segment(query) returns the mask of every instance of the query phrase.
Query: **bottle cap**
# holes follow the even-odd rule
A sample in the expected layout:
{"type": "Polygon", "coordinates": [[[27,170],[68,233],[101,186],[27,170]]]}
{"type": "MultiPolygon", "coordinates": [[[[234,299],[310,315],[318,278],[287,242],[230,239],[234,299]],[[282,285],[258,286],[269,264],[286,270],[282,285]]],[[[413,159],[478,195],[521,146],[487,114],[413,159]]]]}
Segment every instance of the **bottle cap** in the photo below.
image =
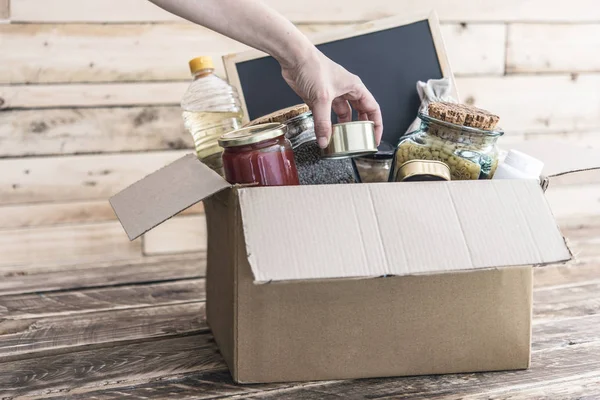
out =
{"type": "Polygon", "coordinates": [[[194,74],[201,70],[208,69],[214,69],[214,64],[211,56],[201,56],[201,57],[197,57],[189,61],[189,65],[191,73],[194,74]]]}
{"type": "Polygon", "coordinates": [[[543,162],[533,157],[519,151],[515,150],[510,150],[507,154],[504,163],[512,167],[533,178],[539,178],[542,172],[544,164],[543,162]]]}

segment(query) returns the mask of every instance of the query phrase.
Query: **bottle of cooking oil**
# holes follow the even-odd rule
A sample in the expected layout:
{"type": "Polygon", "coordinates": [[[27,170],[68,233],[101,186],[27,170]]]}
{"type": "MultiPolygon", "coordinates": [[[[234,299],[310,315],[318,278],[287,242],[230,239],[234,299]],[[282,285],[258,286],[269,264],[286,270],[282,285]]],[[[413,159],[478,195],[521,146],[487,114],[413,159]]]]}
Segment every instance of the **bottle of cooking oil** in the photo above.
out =
{"type": "Polygon", "coordinates": [[[241,127],[243,114],[237,90],[225,81],[214,74],[214,66],[212,58],[207,56],[203,56],[192,59],[189,64],[193,79],[181,102],[184,124],[193,137],[198,158],[205,164],[223,176],[221,155],[223,150],[218,144],[218,138],[223,134],[241,127]]]}

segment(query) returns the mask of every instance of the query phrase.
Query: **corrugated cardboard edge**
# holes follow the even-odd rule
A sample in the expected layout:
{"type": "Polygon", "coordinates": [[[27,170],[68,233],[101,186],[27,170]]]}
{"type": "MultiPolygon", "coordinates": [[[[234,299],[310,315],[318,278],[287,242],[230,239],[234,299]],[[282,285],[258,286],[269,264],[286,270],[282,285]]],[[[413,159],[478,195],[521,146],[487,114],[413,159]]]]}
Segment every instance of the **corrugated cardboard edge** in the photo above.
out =
{"type": "Polygon", "coordinates": [[[196,154],[189,154],[180,158],[139,180],[110,198],[110,204],[131,241],[196,203],[231,186],[225,179],[198,160],[196,154]]]}
{"type": "Polygon", "coordinates": [[[548,178],[551,178],[580,172],[591,171],[600,169],[600,166],[596,167],[595,167],[576,169],[572,170],[563,172],[557,173],[550,175],[548,175],[548,178]]]}
{"type": "MultiPolygon", "coordinates": [[[[531,348],[533,336],[533,310],[534,298],[533,300],[534,283],[535,277],[533,273],[533,267],[531,270],[531,276],[529,288],[529,294],[530,292],[529,301],[529,314],[530,312],[529,321],[529,355],[525,369],[529,369],[531,366],[531,362],[532,350],[531,348]]],[[[570,251],[568,244],[567,247],[570,251]]],[[[536,266],[531,266],[534,267],[536,266]]]]}
{"type": "MultiPolygon", "coordinates": [[[[341,277],[303,278],[293,279],[267,280],[255,279],[254,284],[277,284],[289,282],[304,282],[308,281],[313,282],[335,280],[353,280],[374,279],[386,277],[401,276],[419,276],[436,275],[445,273],[466,272],[474,270],[466,265],[465,268],[454,269],[450,271],[439,271],[415,272],[399,275],[391,273],[383,275],[360,275],[341,277]]],[[[532,264],[532,261],[520,263],[493,266],[477,268],[477,270],[496,270],[500,268],[526,266],[531,265],[535,267],[541,267],[551,265],[558,265],[563,264],[573,259],[573,253],[566,238],[562,233],[557,223],[547,198],[540,192],[549,214],[552,219],[557,235],[557,244],[561,238],[567,251],[559,258],[546,262],[536,262],[532,264]]],[[[244,235],[248,235],[249,223],[247,219],[243,218],[244,213],[242,209],[240,196],[244,194],[236,191],[238,202],[236,211],[240,213],[241,223],[244,235]]],[[[246,247],[245,251],[250,265],[255,265],[259,262],[256,256],[256,252],[246,240],[246,247]]],[[[536,188],[540,190],[538,185],[531,185],[536,188]]]]}
{"type": "Polygon", "coordinates": [[[243,239],[243,229],[241,226],[242,222],[238,191],[234,190],[232,195],[234,211],[234,249],[235,253],[233,269],[233,279],[234,299],[233,314],[234,318],[233,323],[233,361],[234,369],[231,371],[234,381],[238,382],[239,378],[239,346],[238,342],[239,334],[238,314],[239,296],[238,284],[239,280],[238,276],[240,263],[239,258],[242,254],[246,254],[246,250],[243,239]]]}
{"type": "MultiPolygon", "coordinates": [[[[543,177],[550,178],[580,172],[600,169],[600,150],[589,146],[577,144],[564,140],[551,140],[549,141],[526,141],[512,144],[505,149],[514,149],[530,155],[544,162],[545,165],[543,173],[543,177]]],[[[542,181],[542,187],[545,188],[542,181]]]]}

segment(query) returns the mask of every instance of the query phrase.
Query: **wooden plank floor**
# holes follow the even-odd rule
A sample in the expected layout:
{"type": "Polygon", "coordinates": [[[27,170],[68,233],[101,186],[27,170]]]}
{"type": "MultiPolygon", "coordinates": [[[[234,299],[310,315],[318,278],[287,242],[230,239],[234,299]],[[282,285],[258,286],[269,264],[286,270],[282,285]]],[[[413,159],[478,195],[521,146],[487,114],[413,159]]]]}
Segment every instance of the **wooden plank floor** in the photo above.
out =
{"type": "Polygon", "coordinates": [[[156,256],[125,262],[109,262],[87,265],[28,268],[25,273],[17,267],[4,267],[0,272],[0,366],[0,399],[72,398],[77,399],[195,399],[250,398],[315,399],[367,398],[500,399],[592,399],[600,397],[600,230],[597,225],[577,224],[564,229],[578,260],[569,264],[536,269],[535,277],[532,368],[524,371],[417,377],[238,386],[233,382],[204,321],[204,254],[156,256]]]}

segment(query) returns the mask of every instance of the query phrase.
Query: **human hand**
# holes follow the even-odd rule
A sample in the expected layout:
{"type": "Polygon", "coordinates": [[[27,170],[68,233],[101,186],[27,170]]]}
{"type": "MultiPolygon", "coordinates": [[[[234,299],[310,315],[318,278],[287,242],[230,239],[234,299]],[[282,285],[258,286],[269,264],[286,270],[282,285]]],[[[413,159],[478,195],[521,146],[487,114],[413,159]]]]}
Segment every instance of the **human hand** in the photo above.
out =
{"type": "Polygon", "coordinates": [[[330,139],[332,130],[331,121],[331,109],[336,114],[339,122],[348,122],[352,120],[352,108],[357,111],[359,120],[369,120],[374,122],[377,145],[380,141],[383,129],[382,118],[380,108],[373,96],[359,78],[328,58],[315,48],[309,54],[290,65],[282,64],[282,76],[288,84],[303,100],[312,110],[318,144],[322,148],[326,147],[330,139]]]}

